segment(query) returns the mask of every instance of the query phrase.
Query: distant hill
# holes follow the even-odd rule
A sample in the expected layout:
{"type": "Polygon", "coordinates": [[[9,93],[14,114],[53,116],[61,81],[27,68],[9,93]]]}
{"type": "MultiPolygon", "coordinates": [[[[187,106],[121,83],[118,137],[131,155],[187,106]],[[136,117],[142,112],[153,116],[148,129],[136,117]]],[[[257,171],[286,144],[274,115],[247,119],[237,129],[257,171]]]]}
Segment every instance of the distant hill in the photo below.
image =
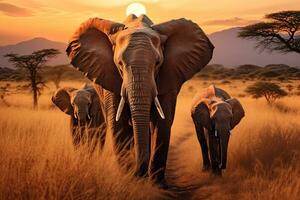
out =
{"type": "Polygon", "coordinates": [[[270,64],[285,64],[291,66],[300,66],[300,54],[294,53],[285,54],[285,55],[278,53],[273,52],[273,53],[264,52],[260,53],[259,49],[255,49],[255,42],[252,40],[248,40],[242,39],[237,37],[240,28],[232,28],[222,31],[213,33],[209,35],[210,40],[211,40],[215,47],[214,54],[211,64],[221,64],[228,67],[237,66],[245,64],[251,64],[264,66],[270,64]]]}
{"type": "MultiPolygon", "coordinates": [[[[291,53],[284,55],[277,53],[272,53],[272,54],[265,52],[260,53],[259,50],[255,49],[255,42],[251,40],[247,40],[236,37],[240,29],[241,28],[233,28],[213,33],[208,35],[215,47],[214,55],[212,60],[209,64],[221,64],[227,67],[234,67],[246,64],[258,65],[263,66],[270,64],[284,64],[295,67],[300,67],[300,55],[295,53],[291,53]]],[[[55,48],[61,51],[60,55],[52,59],[48,64],[53,65],[67,64],[69,61],[65,53],[66,43],[51,41],[44,38],[34,38],[34,39],[18,43],[14,45],[0,46],[0,67],[12,67],[11,63],[8,63],[6,58],[3,58],[3,55],[10,53],[29,54],[34,51],[46,48],[55,48]]]]}
{"type": "Polygon", "coordinates": [[[47,48],[53,48],[57,49],[62,53],[50,60],[49,65],[55,65],[64,64],[68,63],[68,59],[65,53],[66,45],[65,43],[58,42],[47,40],[49,39],[41,38],[35,38],[30,40],[21,42],[13,45],[1,46],[0,47],[0,67],[12,67],[12,64],[7,61],[7,58],[2,57],[8,53],[26,54],[30,54],[34,51],[35,51],[47,48]]]}

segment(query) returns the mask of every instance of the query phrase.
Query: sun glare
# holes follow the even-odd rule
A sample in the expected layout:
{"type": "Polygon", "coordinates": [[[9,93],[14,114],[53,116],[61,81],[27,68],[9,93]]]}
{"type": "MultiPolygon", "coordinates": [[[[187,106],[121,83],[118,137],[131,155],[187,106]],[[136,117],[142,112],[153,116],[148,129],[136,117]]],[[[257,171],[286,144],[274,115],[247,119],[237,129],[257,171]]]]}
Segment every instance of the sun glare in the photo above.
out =
{"type": "Polygon", "coordinates": [[[126,12],[126,16],[129,16],[131,14],[135,14],[137,17],[143,14],[146,14],[146,8],[143,4],[139,3],[131,3],[133,4],[129,4],[127,7],[126,12]]]}

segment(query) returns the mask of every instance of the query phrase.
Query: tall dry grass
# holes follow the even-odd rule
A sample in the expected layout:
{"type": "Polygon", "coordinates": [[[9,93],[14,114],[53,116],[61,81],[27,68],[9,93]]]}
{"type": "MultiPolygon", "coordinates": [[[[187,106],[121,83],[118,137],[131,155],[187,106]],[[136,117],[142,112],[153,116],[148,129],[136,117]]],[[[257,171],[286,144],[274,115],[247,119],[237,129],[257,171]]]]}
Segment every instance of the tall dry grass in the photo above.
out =
{"type": "Polygon", "coordinates": [[[177,163],[181,170],[182,185],[195,184],[201,185],[193,194],[191,199],[284,199],[299,199],[300,195],[300,96],[290,96],[279,100],[275,106],[271,107],[267,104],[265,99],[256,100],[249,97],[239,98],[239,96],[247,85],[236,81],[228,85],[215,84],[225,89],[233,96],[239,99],[244,107],[246,116],[238,126],[233,131],[229,144],[229,148],[228,165],[222,178],[217,178],[201,172],[202,163],[200,146],[197,141],[192,121],[186,111],[186,102],[190,102],[192,96],[196,90],[200,90],[207,86],[200,81],[195,81],[186,84],[178,102],[177,113],[174,130],[176,130],[178,137],[173,138],[173,148],[179,147],[177,155],[178,158],[177,163]],[[185,135],[190,135],[189,139],[183,140],[185,135]],[[276,105],[281,105],[280,109],[276,105]],[[189,179],[192,181],[185,181],[189,179]]]}
{"type": "MultiPolygon", "coordinates": [[[[67,116],[59,111],[54,109],[48,109],[46,98],[40,102],[40,110],[36,111],[30,110],[31,104],[27,104],[27,108],[14,107],[6,108],[1,106],[0,111],[0,199],[117,199],[157,199],[165,194],[150,183],[152,182],[145,180],[139,180],[134,177],[132,172],[127,172],[119,168],[109,144],[102,153],[98,151],[91,156],[87,152],[84,148],[75,151],[72,145],[71,136],[69,133],[69,120],[67,116]]],[[[31,96],[23,95],[11,97],[11,102],[20,104],[24,103],[20,98],[25,97],[25,102],[31,96]]],[[[112,142],[108,139],[108,143],[112,142]]]]}
{"type": "MultiPolygon", "coordinates": [[[[249,97],[239,98],[248,83],[242,83],[238,81],[223,85],[219,82],[214,83],[225,89],[233,96],[238,97],[245,109],[247,115],[234,130],[230,140],[228,166],[222,178],[217,178],[201,172],[202,163],[200,147],[198,143],[190,115],[189,107],[193,96],[197,90],[201,90],[210,83],[205,84],[201,81],[189,81],[183,88],[178,98],[176,115],[172,131],[167,173],[169,183],[182,190],[184,194],[170,196],[170,192],[179,192],[175,191],[164,192],[156,188],[151,182],[144,179],[135,179],[131,172],[120,170],[113,153],[110,140],[102,153],[97,152],[90,157],[83,148],[76,152],[73,148],[69,132],[69,121],[67,116],[51,106],[50,97],[53,91],[52,87],[40,99],[40,109],[36,111],[31,110],[31,97],[27,94],[10,95],[7,99],[13,106],[9,107],[0,106],[0,199],[163,199],[167,196],[172,198],[211,199],[298,199],[300,195],[300,96],[291,96],[284,98],[278,103],[286,109],[268,106],[264,99],[256,100],[249,97]]],[[[63,85],[80,85],[80,83],[63,83],[63,85]]]]}

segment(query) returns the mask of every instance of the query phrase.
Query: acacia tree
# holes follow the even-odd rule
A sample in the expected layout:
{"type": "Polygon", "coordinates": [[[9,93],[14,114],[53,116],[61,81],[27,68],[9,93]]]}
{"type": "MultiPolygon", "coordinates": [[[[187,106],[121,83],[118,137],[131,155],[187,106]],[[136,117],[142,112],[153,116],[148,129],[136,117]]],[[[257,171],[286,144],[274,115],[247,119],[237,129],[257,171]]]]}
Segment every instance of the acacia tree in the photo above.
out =
{"type": "Polygon", "coordinates": [[[258,23],[243,27],[239,33],[239,37],[244,38],[253,39],[257,41],[256,47],[264,50],[266,49],[272,51],[277,51],[283,53],[293,52],[300,53],[300,11],[283,11],[266,15],[265,18],[269,21],[258,23]]]}
{"type": "Polygon", "coordinates": [[[272,105],[276,100],[287,95],[287,92],[280,88],[280,86],[274,83],[268,82],[257,82],[252,85],[248,86],[245,91],[251,95],[254,97],[252,98],[258,98],[265,97],[266,101],[267,99],[268,104],[272,105]]]}
{"type": "Polygon", "coordinates": [[[33,97],[33,107],[37,109],[38,103],[38,95],[42,94],[41,93],[41,90],[44,88],[45,84],[41,77],[40,73],[43,66],[49,59],[59,54],[60,52],[56,49],[45,49],[37,51],[36,51],[29,55],[7,54],[4,56],[8,58],[9,62],[10,62],[14,63],[15,67],[25,71],[26,73],[26,78],[30,81],[29,86],[31,89],[33,97]]]}

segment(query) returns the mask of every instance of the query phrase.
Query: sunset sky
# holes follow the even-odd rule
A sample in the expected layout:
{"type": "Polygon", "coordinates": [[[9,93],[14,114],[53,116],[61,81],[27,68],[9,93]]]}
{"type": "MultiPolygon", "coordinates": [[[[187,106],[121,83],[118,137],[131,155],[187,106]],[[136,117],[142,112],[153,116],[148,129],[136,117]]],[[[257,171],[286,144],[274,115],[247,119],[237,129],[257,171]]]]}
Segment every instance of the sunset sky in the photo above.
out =
{"type": "Polygon", "coordinates": [[[156,23],[166,21],[175,18],[179,18],[183,17],[191,19],[196,22],[208,33],[210,33],[232,27],[239,26],[243,26],[261,20],[266,13],[276,12],[283,10],[300,10],[300,0],[203,0],[141,0],[137,1],[133,0],[55,0],[48,1],[44,0],[0,0],[0,45],[15,43],[22,40],[30,39],[34,37],[44,37],[53,40],[66,42],[70,36],[78,26],[82,22],[90,17],[98,17],[122,22],[126,16],[126,9],[128,5],[134,2],[142,3],[146,8],[148,16],[156,23]]]}

